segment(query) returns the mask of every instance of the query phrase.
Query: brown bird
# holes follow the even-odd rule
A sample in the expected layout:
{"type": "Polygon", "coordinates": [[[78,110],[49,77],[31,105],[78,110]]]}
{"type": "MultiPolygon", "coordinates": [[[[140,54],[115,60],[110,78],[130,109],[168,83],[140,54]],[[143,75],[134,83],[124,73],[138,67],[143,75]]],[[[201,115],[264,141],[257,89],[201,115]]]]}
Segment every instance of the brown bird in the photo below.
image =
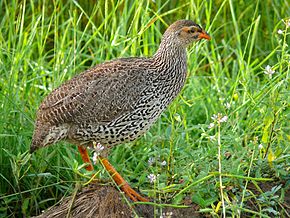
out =
{"type": "MultiPolygon", "coordinates": [[[[84,162],[89,163],[87,170],[94,170],[86,149],[95,143],[99,143],[105,147],[110,147],[134,140],[146,132],[178,94],[184,85],[187,69],[186,47],[195,41],[202,39],[210,40],[210,36],[198,25],[190,20],[179,20],[168,27],[164,34],[160,45],[153,57],[147,58],[134,57],[117,59],[100,64],[76,76],[51,92],[44,100],[39,107],[31,146],[31,153],[39,148],[54,144],[61,140],[65,140],[73,144],[77,145],[84,162]]],[[[100,156],[100,160],[117,184],[134,201],[149,201],[135,192],[113,167],[105,157],[100,156]]]]}

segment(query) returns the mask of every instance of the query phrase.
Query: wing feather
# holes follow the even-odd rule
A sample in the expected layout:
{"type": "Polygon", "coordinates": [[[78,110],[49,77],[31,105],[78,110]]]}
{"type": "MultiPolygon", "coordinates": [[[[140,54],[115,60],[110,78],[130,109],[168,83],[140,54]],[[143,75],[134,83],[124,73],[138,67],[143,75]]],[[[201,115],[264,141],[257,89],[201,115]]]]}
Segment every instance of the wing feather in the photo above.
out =
{"type": "Polygon", "coordinates": [[[149,76],[150,72],[149,67],[150,63],[143,60],[142,64],[135,65],[140,62],[140,59],[133,59],[122,59],[102,64],[90,69],[68,81],[50,93],[41,104],[38,112],[37,119],[46,122],[53,124],[68,123],[107,123],[113,120],[123,114],[132,111],[136,105],[135,104],[141,96],[141,93],[148,88],[150,88],[151,81],[149,76]]]}

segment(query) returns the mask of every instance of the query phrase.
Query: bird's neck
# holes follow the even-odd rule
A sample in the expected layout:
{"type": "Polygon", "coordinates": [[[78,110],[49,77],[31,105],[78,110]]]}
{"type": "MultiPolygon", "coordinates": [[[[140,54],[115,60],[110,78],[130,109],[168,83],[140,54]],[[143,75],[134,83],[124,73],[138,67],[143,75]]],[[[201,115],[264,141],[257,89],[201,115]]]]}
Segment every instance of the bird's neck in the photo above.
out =
{"type": "Polygon", "coordinates": [[[184,85],[186,77],[187,71],[187,65],[186,48],[173,44],[161,42],[159,49],[157,51],[153,57],[153,65],[157,74],[156,81],[159,85],[162,105],[166,106],[176,97],[181,90],[184,85]]]}
{"type": "Polygon", "coordinates": [[[172,43],[169,41],[162,41],[156,53],[154,54],[153,59],[155,66],[159,66],[164,69],[168,69],[174,68],[178,70],[176,71],[181,71],[186,74],[186,61],[187,63],[186,49],[183,47],[179,45],[172,43]]]}
{"type": "Polygon", "coordinates": [[[162,75],[164,71],[165,77],[184,77],[186,74],[187,68],[187,64],[186,49],[183,47],[179,45],[173,43],[169,40],[164,41],[163,39],[156,53],[154,54],[153,59],[154,66],[156,66],[160,69],[162,69],[158,72],[162,75]],[[173,74],[171,75],[168,74],[173,74]]]}

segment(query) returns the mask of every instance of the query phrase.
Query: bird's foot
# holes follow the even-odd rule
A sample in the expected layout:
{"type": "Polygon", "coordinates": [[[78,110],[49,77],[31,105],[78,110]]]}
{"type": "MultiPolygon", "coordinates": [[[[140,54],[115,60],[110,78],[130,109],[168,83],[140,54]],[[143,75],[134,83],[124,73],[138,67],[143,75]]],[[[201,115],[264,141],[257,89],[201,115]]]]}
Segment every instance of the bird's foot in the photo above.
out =
{"type": "Polygon", "coordinates": [[[121,189],[132,201],[137,202],[135,201],[149,202],[149,200],[143,197],[130,187],[129,185],[115,169],[109,162],[106,158],[99,156],[101,162],[107,171],[108,171],[112,178],[115,182],[121,189]]]}
{"type": "MultiPolygon", "coordinates": [[[[106,158],[102,157],[100,154],[104,149],[104,148],[99,142],[98,144],[94,143],[93,146],[94,151],[95,149],[93,160],[94,164],[98,158],[99,158],[106,170],[109,172],[113,179],[116,183],[121,189],[131,200],[135,202],[139,201],[144,202],[149,202],[148,198],[143,197],[139,194],[133,189],[130,186],[115,169],[109,162],[106,158]]],[[[87,150],[86,148],[82,146],[78,146],[78,149],[84,162],[90,164],[85,168],[89,171],[95,170],[92,164],[88,155],[87,150]]],[[[93,175],[92,180],[94,177],[93,175]]]]}
{"type": "Polygon", "coordinates": [[[121,190],[133,201],[135,202],[139,201],[144,202],[149,202],[149,200],[147,198],[143,197],[133,189],[132,189],[128,183],[126,183],[121,186],[121,190]]]}

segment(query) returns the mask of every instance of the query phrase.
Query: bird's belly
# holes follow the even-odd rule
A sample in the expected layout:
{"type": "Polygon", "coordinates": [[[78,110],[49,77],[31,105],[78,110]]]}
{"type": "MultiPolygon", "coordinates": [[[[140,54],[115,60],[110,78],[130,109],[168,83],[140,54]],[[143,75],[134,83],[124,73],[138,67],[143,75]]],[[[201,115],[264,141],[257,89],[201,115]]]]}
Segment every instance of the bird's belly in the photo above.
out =
{"type": "Polygon", "coordinates": [[[125,114],[118,118],[107,124],[103,124],[85,123],[71,129],[74,131],[69,134],[69,141],[71,141],[80,144],[89,144],[93,142],[99,143],[103,145],[112,146],[120,144],[127,142],[133,141],[143,134],[152,126],[164,109],[159,107],[157,108],[154,103],[151,108],[143,108],[137,109],[130,113],[125,114]]]}

